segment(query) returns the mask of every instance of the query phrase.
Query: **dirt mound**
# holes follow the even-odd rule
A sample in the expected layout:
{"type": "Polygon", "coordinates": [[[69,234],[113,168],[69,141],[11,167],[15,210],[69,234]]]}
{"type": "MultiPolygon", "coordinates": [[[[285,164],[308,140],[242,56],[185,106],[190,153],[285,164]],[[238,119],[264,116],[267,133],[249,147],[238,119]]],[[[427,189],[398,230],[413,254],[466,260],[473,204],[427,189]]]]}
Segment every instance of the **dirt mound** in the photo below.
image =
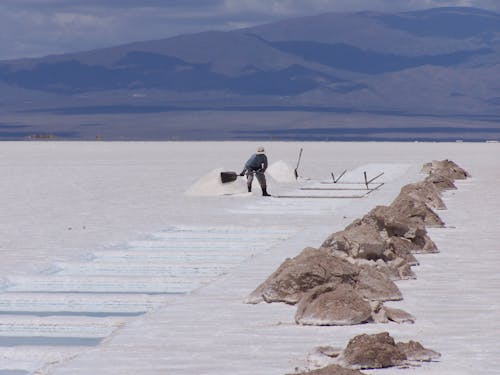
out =
{"type": "Polygon", "coordinates": [[[309,247],[304,249],[297,257],[285,260],[276,271],[249,296],[246,301],[248,303],[258,303],[262,301],[271,302],[283,302],[291,304],[296,304],[302,297],[302,295],[317,286],[329,283],[350,283],[354,284],[359,272],[359,268],[342,259],[331,256],[326,249],[317,249],[309,247]]]}
{"type": "Polygon", "coordinates": [[[353,325],[366,322],[371,319],[371,308],[369,303],[349,284],[328,284],[316,287],[304,296],[299,303],[295,319],[298,324],[309,325],[353,325]]]}
{"type": "Polygon", "coordinates": [[[435,160],[429,163],[424,164],[422,169],[422,173],[433,175],[437,175],[444,176],[452,180],[465,179],[471,176],[469,172],[459,166],[455,162],[445,159],[447,160],[437,161],[435,160]]]}

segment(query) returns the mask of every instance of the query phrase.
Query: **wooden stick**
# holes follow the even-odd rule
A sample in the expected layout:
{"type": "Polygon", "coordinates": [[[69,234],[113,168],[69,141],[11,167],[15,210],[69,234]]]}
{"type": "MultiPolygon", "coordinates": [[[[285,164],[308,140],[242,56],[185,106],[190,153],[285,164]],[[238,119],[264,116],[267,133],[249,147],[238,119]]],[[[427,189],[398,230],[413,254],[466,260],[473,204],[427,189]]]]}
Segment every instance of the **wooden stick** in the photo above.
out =
{"type": "Polygon", "coordinates": [[[377,188],[369,189],[369,191],[364,195],[366,196],[374,191],[378,190],[380,187],[384,185],[384,183],[381,183],[381,184],[376,187],[377,188]]]}
{"type": "Polygon", "coordinates": [[[298,168],[301,160],[301,156],[303,151],[302,147],[300,150],[298,159],[296,167],[294,170],[294,174],[296,179],[298,179],[299,175],[298,174],[298,168]]]}
{"type": "Polygon", "coordinates": [[[336,183],[344,176],[347,171],[348,170],[344,170],[339,177],[335,180],[334,179],[334,183],[336,183]]]}
{"type": "Polygon", "coordinates": [[[368,184],[372,182],[376,179],[382,176],[383,174],[384,176],[384,172],[381,173],[370,180],[369,179],[368,184]]]}

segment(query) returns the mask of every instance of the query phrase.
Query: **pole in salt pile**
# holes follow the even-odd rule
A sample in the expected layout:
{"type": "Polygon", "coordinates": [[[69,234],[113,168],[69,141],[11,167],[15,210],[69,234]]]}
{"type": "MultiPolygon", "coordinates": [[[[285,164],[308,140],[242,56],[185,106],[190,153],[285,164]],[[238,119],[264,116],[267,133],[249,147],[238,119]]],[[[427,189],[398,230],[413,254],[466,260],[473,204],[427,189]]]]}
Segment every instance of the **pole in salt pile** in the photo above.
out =
{"type": "Polygon", "coordinates": [[[296,168],[294,170],[294,175],[297,180],[299,176],[298,173],[298,168],[301,160],[301,156],[303,151],[302,147],[300,150],[298,159],[296,168]]]}

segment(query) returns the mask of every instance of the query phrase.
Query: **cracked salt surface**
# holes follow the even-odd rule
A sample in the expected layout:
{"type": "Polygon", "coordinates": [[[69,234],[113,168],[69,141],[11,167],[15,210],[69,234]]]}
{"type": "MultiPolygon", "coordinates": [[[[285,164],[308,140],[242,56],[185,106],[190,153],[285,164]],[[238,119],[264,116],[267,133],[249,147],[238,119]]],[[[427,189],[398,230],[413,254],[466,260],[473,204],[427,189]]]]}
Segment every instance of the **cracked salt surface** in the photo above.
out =
{"type": "MultiPolygon", "coordinates": [[[[268,249],[276,240],[286,239],[290,233],[286,230],[264,228],[257,234],[248,238],[244,227],[205,227],[174,226],[160,231],[139,236],[145,239],[130,240],[79,256],[71,261],[57,261],[45,266],[38,275],[8,276],[3,278],[0,299],[0,347],[38,347],[42,353],[47,350],[47,363],[50,363],[50,347],[79,347],[96,346],[126,321],[122,319],[140,315],[159,307],[165,300],[156,299],[151,301],[157,295],[185,294],[208,282],[254,253],[268,249]],[[117,325],[111,324],[110,316],[115,319],[117,325]],[[83,323],[75,325],[70,322],[83,323]]],[[[12,362],[4,353],[5,367],[12,362]]],[[[36,368],[41,365],[24,366],[36,368]]]]}

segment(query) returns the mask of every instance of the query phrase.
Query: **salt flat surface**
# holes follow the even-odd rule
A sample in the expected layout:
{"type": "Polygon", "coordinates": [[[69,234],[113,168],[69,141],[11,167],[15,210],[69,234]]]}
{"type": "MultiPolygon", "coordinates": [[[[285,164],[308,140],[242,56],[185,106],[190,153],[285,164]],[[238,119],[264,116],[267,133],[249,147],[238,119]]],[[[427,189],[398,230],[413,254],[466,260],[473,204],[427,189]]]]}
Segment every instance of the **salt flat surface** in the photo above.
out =
{"type": "Polygon", "coordinates": [[[363,185],[365,171],[369,179],[384,171],[379,189],[361,198],[261,198],[257,185],[251,194],[235,191],[245,187],[244,180],[218,191],[210,177],[219,169],[238,171],[257,145],[252,143],[122,143],[8,142],[0,144],[0,253],[0,372],[50,374],[285,374],[303,366],[308,352],[318,345],[344,346],[354,334],[388,331],[399,341],[416,340],[444,355],[440,361],[417,368],[365,371],[374,374],[500,374],[499,322],[500,288],[499,214],[500,152],[499,144],[400,143],[265,143],[270,163],[278,161],[269,180],[269,191],[274,194],[296,194],[304,186],[316,186],[347,169],[342,181],[363,185]],[[415,268],[418,280],[398,282],[405,300],[389,305],[401,307],[418,317],[415,325],[374,324],[346,327],[303,327],[293,324],[295,308],[281,304],[246,305],[241,301],[287,257],[296,255],[306,246],[318,246],[331,232],[338,231],[379,204],[390,204],[403,184],[423,179],[418,170],[425,161],[450,158],[472,173],[473,179],[457,183],[459,190],[445,193],[446,211],[438,211],[448,228],[429,230],[442,253],[419,256],[420,266],[415,268]],[[298,148],[304,148],[298,183],[286,177],[295,167],[298,148]]]}

